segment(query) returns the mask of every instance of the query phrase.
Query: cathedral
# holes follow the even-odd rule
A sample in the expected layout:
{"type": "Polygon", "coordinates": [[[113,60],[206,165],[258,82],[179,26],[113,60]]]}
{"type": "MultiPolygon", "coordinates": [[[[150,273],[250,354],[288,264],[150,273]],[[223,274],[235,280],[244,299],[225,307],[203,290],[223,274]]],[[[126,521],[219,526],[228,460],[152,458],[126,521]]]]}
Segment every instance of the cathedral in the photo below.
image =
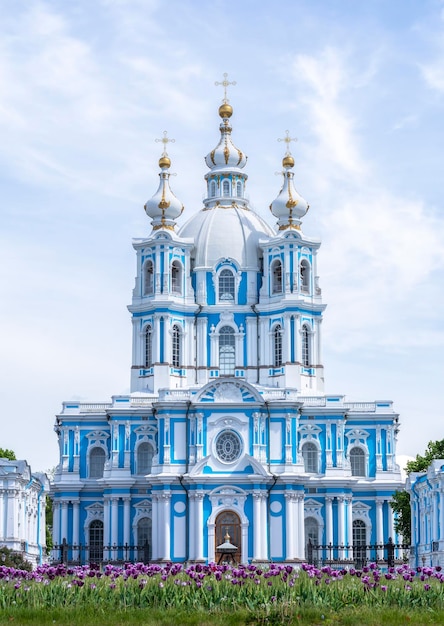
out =
{"type": "Polygon", "coordinates": [[[304,562],[309,544],[333,544],[337,559],[351,559],[354,547],[396,539],[390,495],[404,485],[395,459],[398,417],[390,401],[347,402],[344,396],[325,394],[322,358],[322,321],[325,308],[316,266],[320,242],[303,233],[302,220],[309,207],[294,185],[294,159],[289,148],[291,137],[285,136],[281,189],[270,205],[270,224],[251,208],[247,193],[247,157],[232,140],[232,108],[225,94],[219,110],[220,138],[207,155],[203,207],[186,218],[183,205],[170,188],[169,138],[164,134],[157,191],[144,207],[150,222],[146,235],[133,241],[136,258],[136,280],[129,309],[132,325],[131,391],[128,396],[116,395],[107,403],[64,402],[55,424],[61,454],[52,487],[54,506],[53,543],[64,544],[72,560],[130,560],[142,557],[153,562],[217,562],[229,552],[235,562],[304,562]]]}

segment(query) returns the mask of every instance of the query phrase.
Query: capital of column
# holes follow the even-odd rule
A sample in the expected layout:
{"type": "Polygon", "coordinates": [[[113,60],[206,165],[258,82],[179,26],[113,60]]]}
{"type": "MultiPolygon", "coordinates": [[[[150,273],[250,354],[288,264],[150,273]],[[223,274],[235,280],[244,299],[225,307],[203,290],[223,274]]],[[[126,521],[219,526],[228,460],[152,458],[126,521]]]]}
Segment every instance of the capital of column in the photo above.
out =
{"type": "Polygon", "coordinates": [[[262,501],[266,499],[268,495],[267,492],[261,491],[254,491],[253,494],[252,493],[254,499],[262,501]]]}
{"type": "Polygon", "coordinates": [[[293,492],[286,492],[284,495],[285,499],[289,501],[300,501],[298,500],[302,497],[300,495],[293,492]]]}
{"type": "Polygon", "coordinates": [[[189,494],[189,498],[196,501],[199,501],[204,499],[205,495],[203,492],[190,492],[189,494]]]}

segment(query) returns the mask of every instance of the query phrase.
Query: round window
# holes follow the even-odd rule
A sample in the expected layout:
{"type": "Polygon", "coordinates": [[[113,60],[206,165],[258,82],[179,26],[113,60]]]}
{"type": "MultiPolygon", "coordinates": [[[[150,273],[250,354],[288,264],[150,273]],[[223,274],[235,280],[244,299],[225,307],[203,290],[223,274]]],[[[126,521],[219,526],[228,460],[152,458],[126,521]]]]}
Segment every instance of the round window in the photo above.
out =
{"type": "Polygon", "coordinates": [[[217,436],[215,444],[217,457],[224,463],[232,463],[240,457],[242,448],[242,443],[238,434],[230,430],[223,431],[217,436]]]}

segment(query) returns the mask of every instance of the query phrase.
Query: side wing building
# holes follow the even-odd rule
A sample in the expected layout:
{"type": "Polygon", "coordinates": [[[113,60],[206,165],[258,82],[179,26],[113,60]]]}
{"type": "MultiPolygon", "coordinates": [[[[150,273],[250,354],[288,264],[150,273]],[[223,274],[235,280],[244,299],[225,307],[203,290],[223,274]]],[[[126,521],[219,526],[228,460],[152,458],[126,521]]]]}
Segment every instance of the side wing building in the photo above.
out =
{"type": "Polygon", "coordinates": [[[246,191],[246,155],[232,143],[232,108],[226,99],[220,107],[220,140],[206,157],[205,196],[202,209],[178,226],[183,207],[170,188],[170,159],[165,150],[160,158],[159,189],[144,207],[153,227],[149,235],[133,241],[137,259],[136,282],[130,307],[133,333],[130,395],[113,397],[109,403],[64,402],[55,426],[60,448],[60,461],[54,480],[54,542],[88,546],[90,558],[129,558],[134,546],[147,546],[151,561],[218,561],[218,549],[228,532],[239,561],[305,561],[308,542],[342,546],[337,557],[348,558],[352,550],[344,546],[382,543],[395,536],[390,494],[403,485],[395,457],[398,417],[389,401],[348,403],[342,395],[325,395],[321,329],[324,309],[317,271],[317,258],[320,242],[302,233],[301,221],[309,206],[294,186],[294,159],[287,148],[283,161],[282,187],[270,207],[276,226],[270,226],[250,206],[246,191]]]}

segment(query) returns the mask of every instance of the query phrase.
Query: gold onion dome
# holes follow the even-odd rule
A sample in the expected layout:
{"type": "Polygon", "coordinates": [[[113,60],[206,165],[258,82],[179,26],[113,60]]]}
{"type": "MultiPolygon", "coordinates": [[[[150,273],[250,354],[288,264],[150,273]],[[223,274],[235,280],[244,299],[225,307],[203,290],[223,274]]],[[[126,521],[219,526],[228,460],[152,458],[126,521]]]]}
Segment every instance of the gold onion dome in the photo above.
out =
{"type": "Polygon", "coordinates": [[[220,130],[221,136],[218,145],[204,158],[207,165],[213,172],[221,170],[224,171],[233,171],[244,168],[247,162],[247,156],[233,144],[231,137],[232,128],[229,119],[234,111],[232,107],[229,103],[225,102],[219,108],[219,114],[222,119],[220,126],[220,130]]]}
{"type": "MultiPolygon", "coordinates": [[[[294,158],[288,150],[283,158],[282,164],[284,169],[283,173],[283,184],[278,196],[270,205],[270,211],[278,220],[278,224],[279,230],[284,230],[290,228],[300,229],[301,219],[308,211],[309,206],[305,199],[298,193],[294,186],[294,172],[291,171],[294,165],[294,158]]],[[[283,141],[289,141],[287,130],[287,138],[283,141]]]]}
{"type": "MultiPolygon", "coordinates": [[[[175,219],[180,216],[184,208],[180,200],[175,196],[170,187],[169,183],[169,179],[171,175],[168,170],[171,165],[171,161],[165,149],[159,160],[159,166],[161,170],[159,174],[159,186],[156,192],[152,198],[146,202],[144,209],[148,216],[152,218],[152,222],[153,230],[163,229],[162,228],[174,230],[175,223],[175,219]]],[[[162,141],[165,146],[167,142],[172,142],[175,140],[167,139],[165,130],[163,139],[155,141],[162,141]]]]}

